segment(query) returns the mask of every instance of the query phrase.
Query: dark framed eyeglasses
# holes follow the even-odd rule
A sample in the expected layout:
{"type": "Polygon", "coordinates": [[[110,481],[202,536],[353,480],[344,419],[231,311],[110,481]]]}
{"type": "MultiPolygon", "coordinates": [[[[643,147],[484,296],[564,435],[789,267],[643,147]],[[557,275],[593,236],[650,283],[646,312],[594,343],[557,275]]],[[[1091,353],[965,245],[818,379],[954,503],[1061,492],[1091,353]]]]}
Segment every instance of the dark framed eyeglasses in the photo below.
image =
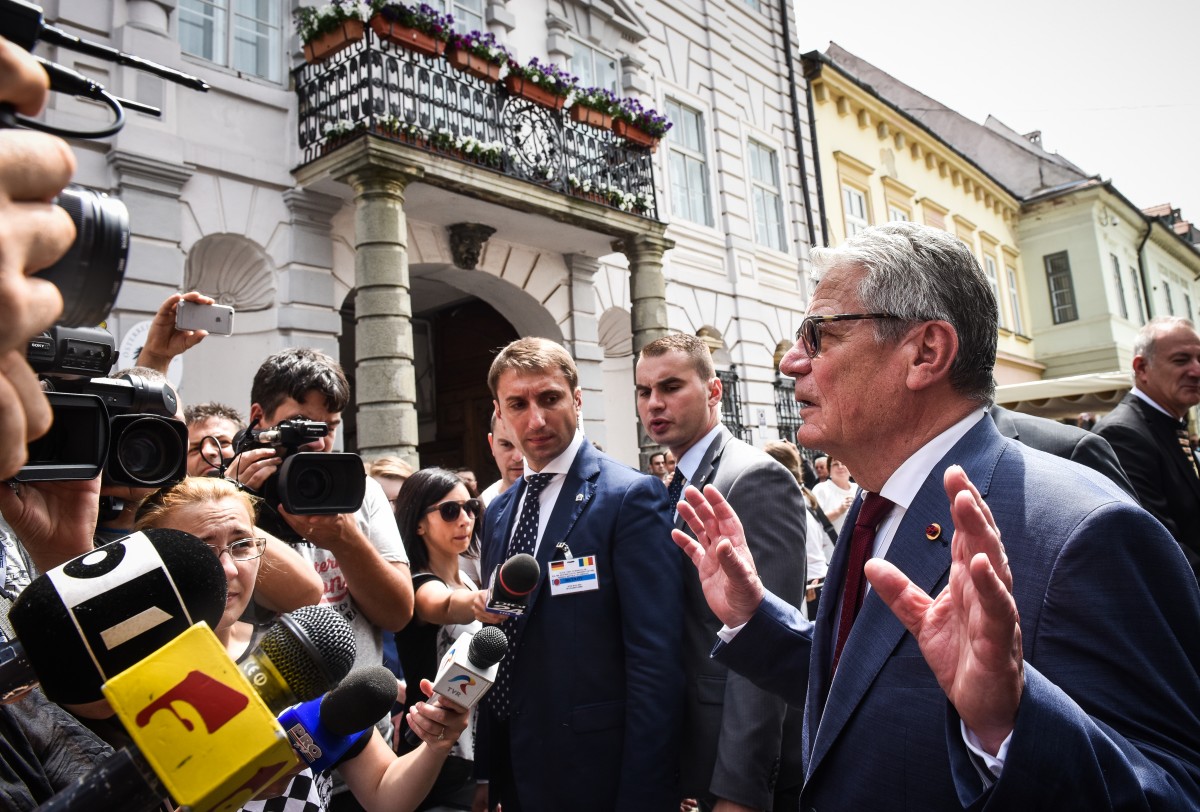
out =
{"type": "Polygon", "coordinates": [[[267,541],[266,537],[252,537],[234,541],[224,548],[219,549],[212,545],[208,545],[219,558],[223,554],[228,553],[231,559],[236,562],[247,561],[261,557],[264,553],[267,541]]]}
{"type": "Polygon", "coordinates": [[[464,509],[470,517],[474,518],[480,515],[483,506],[481,500],[477,498],[473,498],[461,502],[447,501],[433,505],[425,509],[424,513],[427,515],[436,511],[444,521],[449,522],[456,521],[464,509]]]}
{"type": "Polygon", "coordinates": [[[797,332],[796,337],[802,344],[809,358],[815,358],[819,355],[821,347],[821,329],[824,325],[835,322],[842,321],[877,319],[901,319],[899,315],[888,313],[863,313],[861,314],[844,314],[808,316],[802,322],[797,332]]]}

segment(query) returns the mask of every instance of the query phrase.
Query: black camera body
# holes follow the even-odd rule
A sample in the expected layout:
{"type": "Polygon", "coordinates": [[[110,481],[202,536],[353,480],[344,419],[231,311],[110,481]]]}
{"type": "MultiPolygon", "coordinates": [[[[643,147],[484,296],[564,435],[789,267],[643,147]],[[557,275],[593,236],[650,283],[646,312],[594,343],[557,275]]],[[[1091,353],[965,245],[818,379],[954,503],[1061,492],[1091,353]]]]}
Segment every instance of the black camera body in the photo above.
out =
{"type": "Polygon", "coordinates": [[[350,453],[302,452],[298,448],[327,436],[330,430],[327,423],[294,418],[265,429],[251,427],[240,432],[234,438],[235,455],[256,448],[273,447],[283,460],[277,472],[264,483],[261,495],[269,511],[260,510],[259,523],[270,532],[284,539],[295,539],[296,535],[275,513],[280,504],[293,515],[330,515],[356,512],[361,507],[365,494],[365,472],[362,460],[358,455],[350,453]]]}
{"type": "Polygon", "coordinates": [[[15,477],[18,482],[92,479],[103,471],[105,484],[154,489],[186,477],[187,426],[175,417],[179,404],[171,387],[132,374],[116,379],[102,377],[111,367],[116,355],[114,338],[103,329],[56,326],[29,341],[26,358],[42,380],[54,417],[51,431],[28,446],[28,462],[15,477]]]}

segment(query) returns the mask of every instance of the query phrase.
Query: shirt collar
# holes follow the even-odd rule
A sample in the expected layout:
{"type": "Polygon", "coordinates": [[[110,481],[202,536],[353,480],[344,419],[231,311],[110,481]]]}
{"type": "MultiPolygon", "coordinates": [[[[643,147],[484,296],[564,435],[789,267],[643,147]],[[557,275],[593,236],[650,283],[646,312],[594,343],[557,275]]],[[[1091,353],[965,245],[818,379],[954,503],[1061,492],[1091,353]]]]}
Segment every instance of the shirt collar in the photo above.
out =
{"type": "Polygon", "coordinates": [[[1145,393],[1135,386],[1131,390],[1133,394],[1156,410],[1163,414],[1168,416],[1172,420],[1180,423],[1180,419],[1166,410],[1152,399],[1145,393]]]}
{"type": "Polygon", "coordinates": [[[986,415],[986,410],[982,408],[974,411],[929,441],[914,453],[890,476],[881,489],[880,495],[907,510],[934,467],[950,450],[972,428],[986,415]]]}
{"type": "Polygon", "coordinates": [[[527,477],[534,473],[555,474],[564,474],[568,473],[581,446],[585,439],[583,434],[578,428],[571,442],[561,454],[546,465],[540,472],[536,472],[531,469],[526,458],[523,476],[527,477]]]}
{"type": "Polygon", "coordinates": [[[693,482],[700,463],[714,440],[721,432],[722,424],[719,422],[698,441],[693,444],[677,461],[677,469],[682,471],[686,481],[693,482]]]}

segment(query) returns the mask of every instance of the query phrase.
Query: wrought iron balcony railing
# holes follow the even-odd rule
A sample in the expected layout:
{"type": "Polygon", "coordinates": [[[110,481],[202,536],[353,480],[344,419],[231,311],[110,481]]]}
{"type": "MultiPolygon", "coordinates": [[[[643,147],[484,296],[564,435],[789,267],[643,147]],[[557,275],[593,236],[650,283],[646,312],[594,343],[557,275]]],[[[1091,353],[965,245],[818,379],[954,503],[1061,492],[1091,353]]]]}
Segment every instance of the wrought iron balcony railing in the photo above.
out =
{"type": "Polygon", "coordinates": [[[614,208],[658,219],[651,151],[616,136],[612,131],[573,121],[566,110],[553,110],[509,92],[503,83],[491,83],[454,68],[442,57],[430,57],[381,41],[368,28],[365,38],[320,63],[300,66],[295,75],[299,106],[299,141],[305,164],[367,132],[434,153],[446,156],[614,208]]]}

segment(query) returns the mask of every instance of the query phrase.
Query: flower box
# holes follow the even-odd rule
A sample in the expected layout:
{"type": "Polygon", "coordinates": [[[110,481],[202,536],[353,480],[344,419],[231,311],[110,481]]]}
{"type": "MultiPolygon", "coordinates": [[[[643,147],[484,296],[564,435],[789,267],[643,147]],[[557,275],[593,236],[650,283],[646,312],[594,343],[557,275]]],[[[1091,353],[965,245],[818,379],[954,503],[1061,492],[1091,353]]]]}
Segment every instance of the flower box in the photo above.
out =
{"type": "Polygon", "coordinates": [[[526,99],[535,103],[553,110],[560,110],[565,106],[566,96],[553,93],[531,80],[516,76],[507,76],[504,81],[505,88],[512,94],[526,99]]]}
{"type": "Polygon", "coordinates": [[[660,140],[641,129],[622,119],[615,119],[612,124],[612,130],[617,136],[625,139],[635,144],[649,148],[651,152],[655,151],[660,140]]]}
{"type": "Polygon", "coordinates": [[[358,41],[362,40],[364,35],[364,25],[361,20],[349,19],[343,21],[340,27],[320,35],[304,45],[303,49],[306,61],[311,64],[323,61],[339,51],[358,41]]]}
{"type": "Polygon", "coordinates": [[[466,50],[451,48],[446,50],[445,57],[451,66],[490,83],[498,82],[501,66],[466,50]]]}
{"type": "Polygon", "coordinates": [[[571,119],[576,122],[584,124],[601,129],[610,129],[613,123],[613,119],[611,115],[581,104],[575,104],[569,110],[571,119]]]}
{"type": "Polygon", "coordinates": [[[432,57],[441,56],[445,50],[446,45],[445,41],[437,38],[431,34],[390,21],[380,14],[376,14],[370,18],[371,28],[380,39],[408,49],[432,57]]]}

